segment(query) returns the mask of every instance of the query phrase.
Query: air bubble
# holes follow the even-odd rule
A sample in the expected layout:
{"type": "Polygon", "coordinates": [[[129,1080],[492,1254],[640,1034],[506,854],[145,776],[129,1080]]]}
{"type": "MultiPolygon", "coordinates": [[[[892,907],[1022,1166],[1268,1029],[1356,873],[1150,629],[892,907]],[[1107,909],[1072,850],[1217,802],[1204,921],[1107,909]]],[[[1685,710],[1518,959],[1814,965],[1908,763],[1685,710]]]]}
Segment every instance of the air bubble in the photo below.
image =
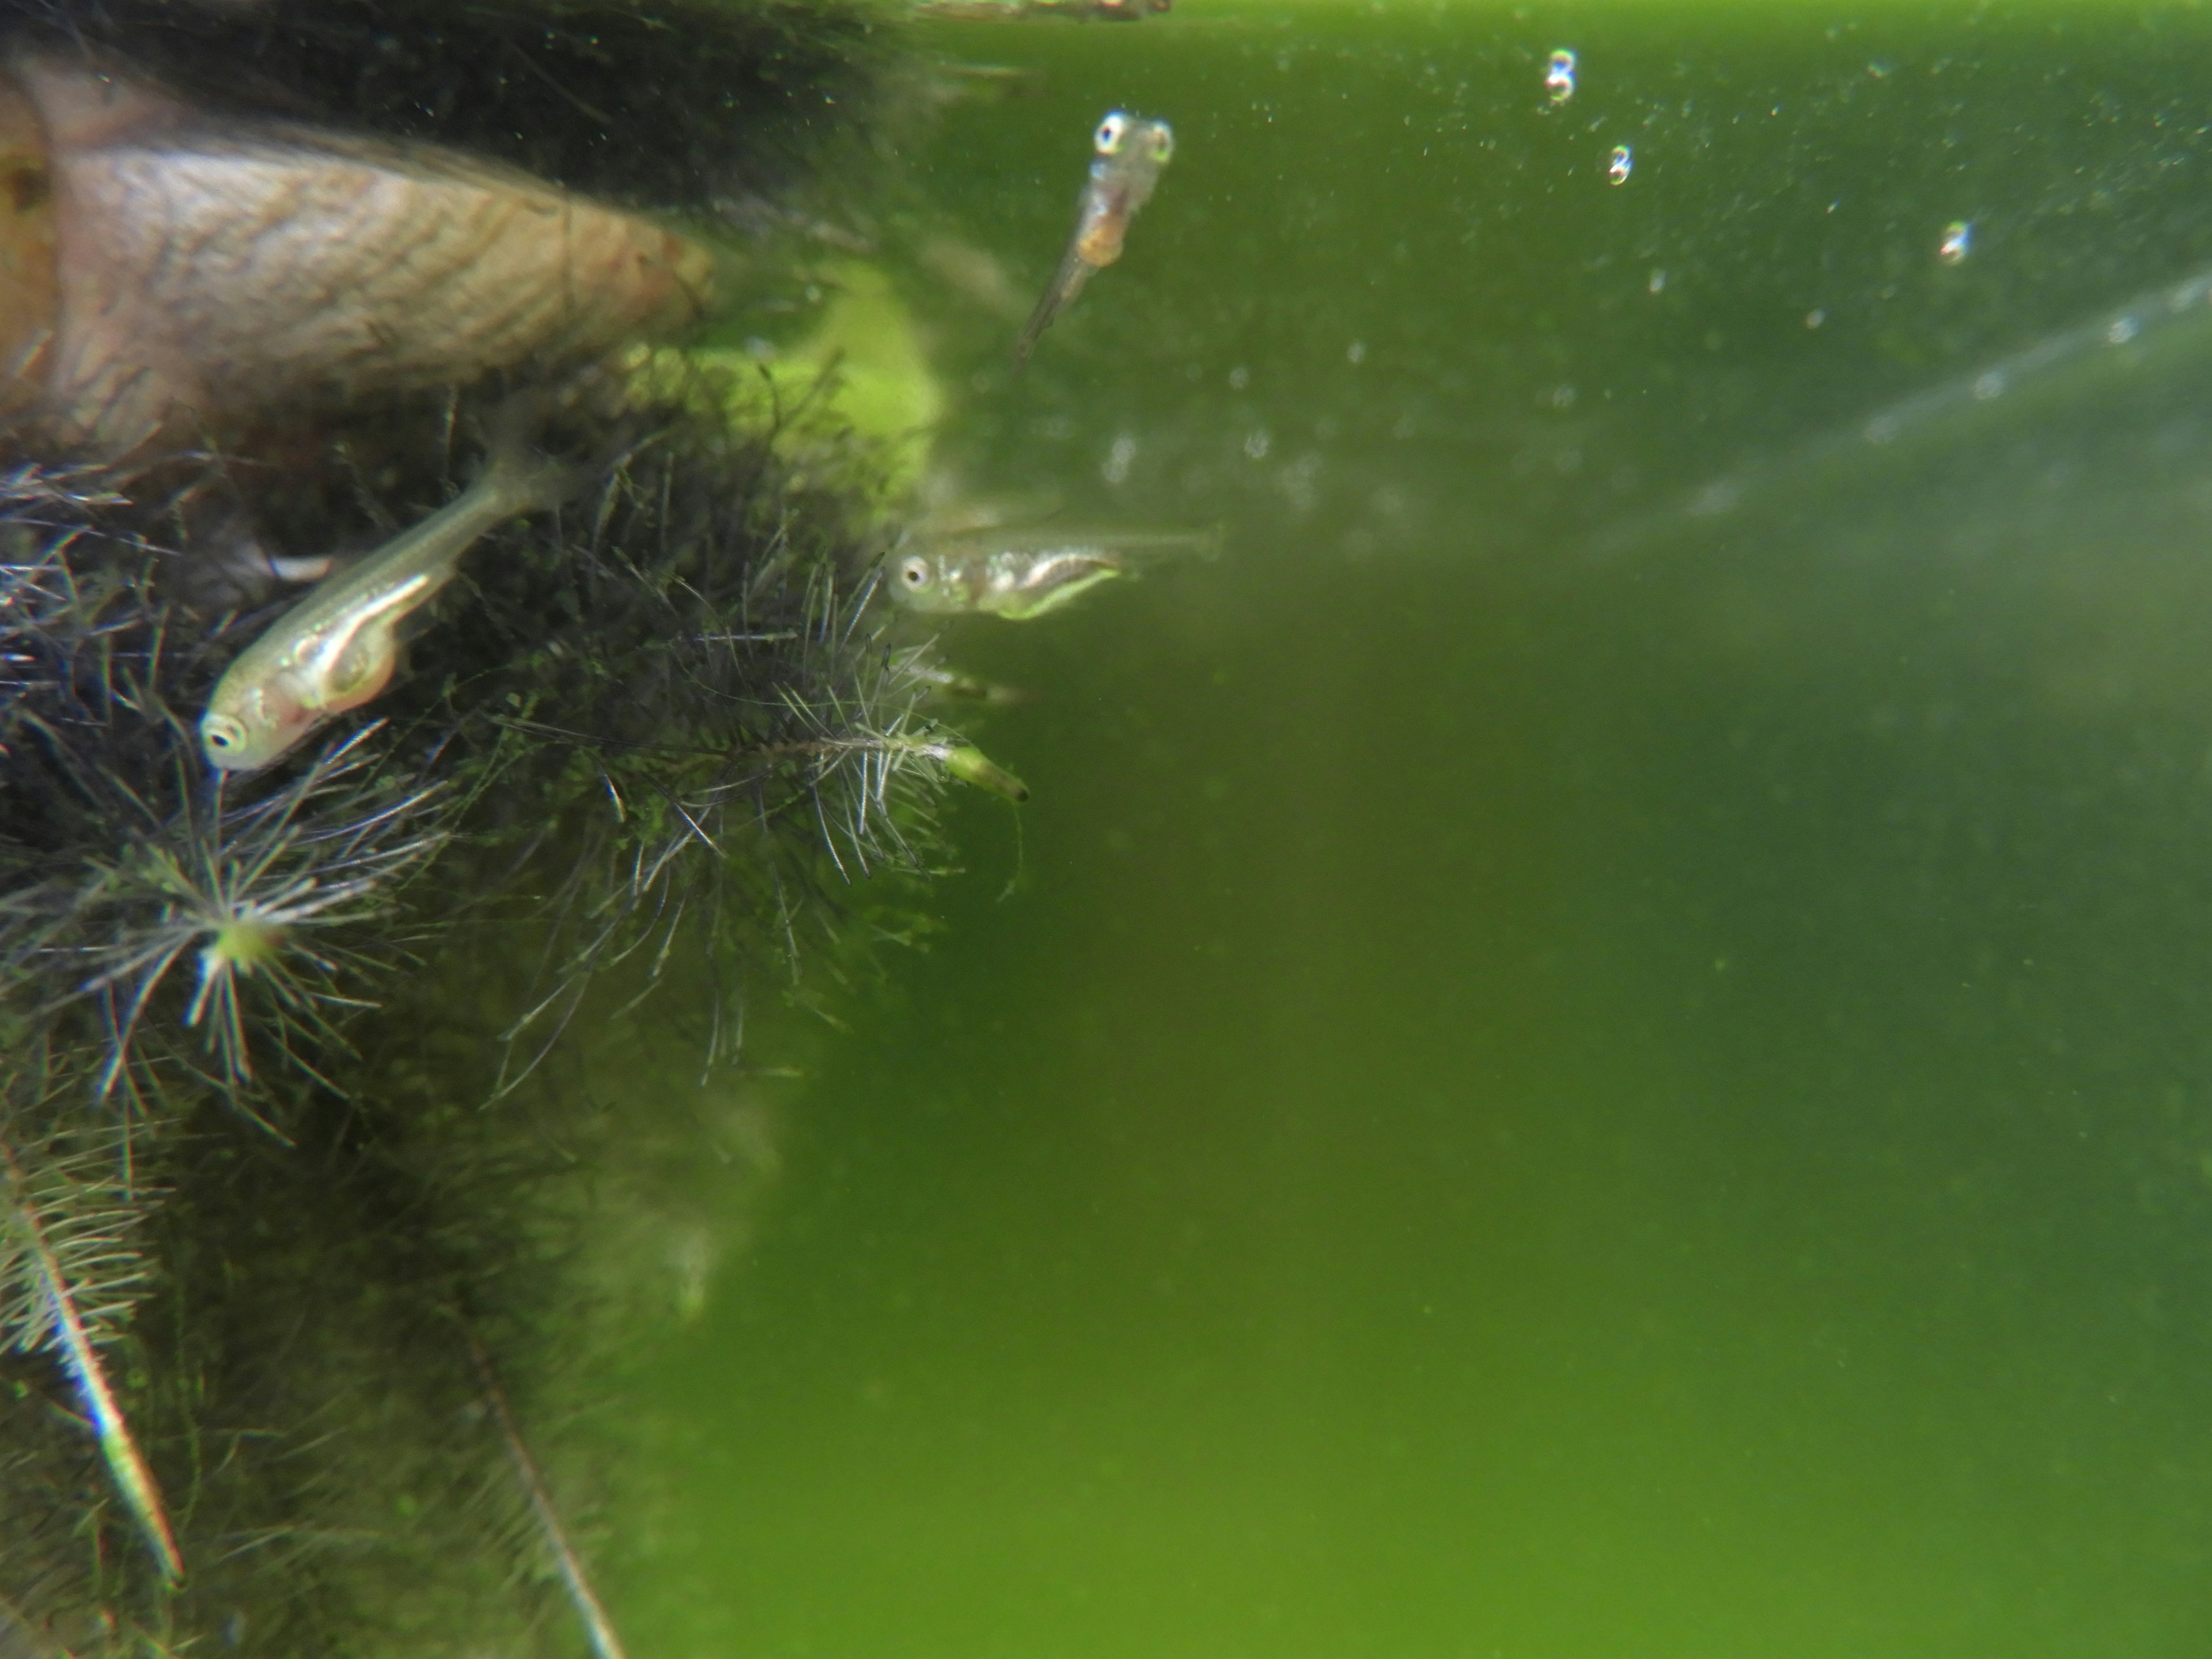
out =
{"type": "Polygon", "coordinates": [[[1555,106],[1564,104],[1572,97],[1576,88],[1577,55],[1572,50],[1562,48],[1551,52],[1545,81],[1545,86],[1551,102],[1555,106]]]}

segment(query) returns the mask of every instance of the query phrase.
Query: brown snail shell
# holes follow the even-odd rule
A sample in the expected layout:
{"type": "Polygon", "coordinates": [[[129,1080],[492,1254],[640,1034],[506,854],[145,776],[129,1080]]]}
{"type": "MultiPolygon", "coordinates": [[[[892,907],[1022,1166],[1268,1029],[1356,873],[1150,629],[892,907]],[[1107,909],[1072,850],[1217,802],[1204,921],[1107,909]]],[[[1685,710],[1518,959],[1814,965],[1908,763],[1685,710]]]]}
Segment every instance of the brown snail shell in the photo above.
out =
{"type": "Polygon", "coordinates": [[[52,181],[43,126],[27,96],[14,82],[0,79],[0,416],[14,415],[39,399],[43,384],[44,367],[55,318],[57,279],[52,181]]]}
{"type": "Polygon", "coordinates": [[[22,56],[0,86],[0,413],[27,412],[46,444],[115,457],[162,442],[220,435],[285,411],[325,410],[509,371],[573,365],[696,321],[710,304],[715,263],[704,248],[666,228],[517,173],[430,146],[359,137],[196,110],[152,83],[82,62],[22,56]]]}

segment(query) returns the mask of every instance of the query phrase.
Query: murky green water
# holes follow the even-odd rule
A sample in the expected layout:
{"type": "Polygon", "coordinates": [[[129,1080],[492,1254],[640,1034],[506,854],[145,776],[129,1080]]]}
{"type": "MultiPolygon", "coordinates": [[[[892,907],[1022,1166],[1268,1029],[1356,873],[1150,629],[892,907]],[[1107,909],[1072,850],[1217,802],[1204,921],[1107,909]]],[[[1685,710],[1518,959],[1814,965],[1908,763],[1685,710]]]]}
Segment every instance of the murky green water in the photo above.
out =
{"type": "Polygon", "coordinates": [[[955,395],[944,452],[975,489],[1055,489],[1075,517],[1229,526],[1225,556],[1121,586],[1057,618],[951,636],[964,665],[1041,696],[990,720],[986,739],[1036,790],[1021,819],[981,795],[956,809],[966,871],[934,890],[944,933],[888,962],[889,981],[793,1101],[779,1182],[696,1323],[650,1366],[629,1431],[664,1495],[605,1544],[633,1650],[669,1656],[1382,1656],[2195,1655],[2212,1626],[2212,313],[2160,298],[2212,261],[2212,20],[2181,8],[1883,9],[1660,16],[1655,9],[1271,10],[1195,1],[1141,27],[945,28],[948,52],[1047,70],[1042,94],[956,108],[919,170],[938,231],[1041,282],[1064,234],[1088,123],[1116,101],[1174,119],[1182,148],[1129,245],[1008,388],[1006,323],[903,270],[955,395]],[[1578,53],[1574,98],[1547,105],[1553,48],[1578,53]]]}

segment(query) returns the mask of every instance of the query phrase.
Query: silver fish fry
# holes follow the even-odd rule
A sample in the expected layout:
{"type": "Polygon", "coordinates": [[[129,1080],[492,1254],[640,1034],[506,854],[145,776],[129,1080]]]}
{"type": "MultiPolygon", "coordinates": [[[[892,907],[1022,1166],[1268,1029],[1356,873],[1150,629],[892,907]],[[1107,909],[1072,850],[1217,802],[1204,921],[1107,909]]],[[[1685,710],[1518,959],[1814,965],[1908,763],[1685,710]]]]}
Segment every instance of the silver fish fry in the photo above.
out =
{"type": "Polygon", "coordinates": [[[276,620],[234,661],[220,680],[199,725],[202,749],[210,763],[224,771],[250,771],[270,765],[329,719],[381,696],[397,668],[402,645],[399,626],[453,579],[463,555],[483,536],[510,518],[551,508],[573,494],[579,480],[575,472],[510,441],[495,450],[484,471],[463,494],[390,542],[324,580],[276,620]]]}
{"type": "Polygon", "coordinates": [[[1009,620],[1027,620],[1058,608],[1104,582],[1130,573],[1136,562],[1164,554],[1212,555],[1219,541],[1212,532],[1080,532],[1028,530],[932,538],[897,553],[890,562],[888,586],[896,602],[920,613],[945,616],[987,614],[1009,620]]]}

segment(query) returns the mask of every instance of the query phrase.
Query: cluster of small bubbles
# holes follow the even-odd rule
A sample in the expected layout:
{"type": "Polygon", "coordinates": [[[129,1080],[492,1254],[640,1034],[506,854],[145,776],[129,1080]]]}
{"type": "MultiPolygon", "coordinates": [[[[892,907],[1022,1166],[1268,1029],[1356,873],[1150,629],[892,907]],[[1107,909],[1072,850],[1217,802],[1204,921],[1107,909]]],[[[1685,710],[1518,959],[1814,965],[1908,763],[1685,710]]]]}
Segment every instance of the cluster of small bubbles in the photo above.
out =
{"type": "Polygon", "coordinates": [[[1632,174],[1633,165],[1633,155],[1630,146],[1622,143],[1613,148],[1608,159],[1607,175],[1609,183],[1616,186],[1625,184],[1632,174]]]}
{"type": "Polygon", "coordinates": [[[1266,428],[1255,428],[1245,437],[1243,447],[1244,453],[1254,461],[1264,459],[1271,451],[1273,437],[1266,428]]]}
{"type": "Polygon", "coordinates": [[[1547,400],[1553,409],[1562,411],[1571,410],[1577,401],[1577,394],[1576,387],[1571,384],[1563,383],[1551,389],[1547,400]]]}
{"type": "Polygon", "coordinates": [[[2006,378],[2001,372],[1991,370],[1980,374],[1972,384],[1972,395],[1977,400],[1990,401],[2000,396],[2006,388],[2006,378]]]}
{"type": "Polygon", "coordinates": [[[1231,390],[1241,392],[1249,386],[1250,373],[1247,367],[1240,365],[1231,369],[1226,381],[1231,390]]]}
{"type": "Polygon", "coordinates": [[[1947,264],[1955,265],[1963,262],[1971,251],[1972,225],[1969,222],[1954,221],[1945,228],[1937,252],[1938,259],[1947,264]]]}
{"type": "Polygon", "coordinates": [[[1109,484],[1120,485],[1127,481],[1139,447],[1137,441],[1133,436],[1126,434],[1115,437],[1107,458],[1101,466],[1102,477],[1109,484]]]}
{"type": "Polygon", "coordinates": [[[1555,106],[1564,104],[1573,96],[1576,85],[1577,55],[1571,49],[1560,48],[1551,52],[1547,66],[1545,85],[1550,101],[1555,106]]]}
{"type": "Polygon", "coordinates": [[[2105,337],[2107,344],[2114,346],[2124,345],[2136,337],[2142,329],[2139,321],[2132,316],[2125,316],[2116,319],[2106,328],[2105,337]]]}
{"type": "Polygon", "coordinates": [[[1346,353],[1346,362],[1354,366],[1363,363],[1368,352],[1364,341],[1354,340],[1348,344],[1346,353]]]}
{"type": "Polygon", "coordinates": [[[1816,307],[1807,313],[1804,319],[1804,326],[1808,330],[1817,330],[1826,321],[1826,314],[1824,308],[1816,307]]]}
{"type": "Polygon", "coordinates": [[[1647,292],[1655,295],[1663,293],[1668,284],[1668,274],[1663,268],[1654,268],[1650,273],[1647,282],[1647,292]]]}

